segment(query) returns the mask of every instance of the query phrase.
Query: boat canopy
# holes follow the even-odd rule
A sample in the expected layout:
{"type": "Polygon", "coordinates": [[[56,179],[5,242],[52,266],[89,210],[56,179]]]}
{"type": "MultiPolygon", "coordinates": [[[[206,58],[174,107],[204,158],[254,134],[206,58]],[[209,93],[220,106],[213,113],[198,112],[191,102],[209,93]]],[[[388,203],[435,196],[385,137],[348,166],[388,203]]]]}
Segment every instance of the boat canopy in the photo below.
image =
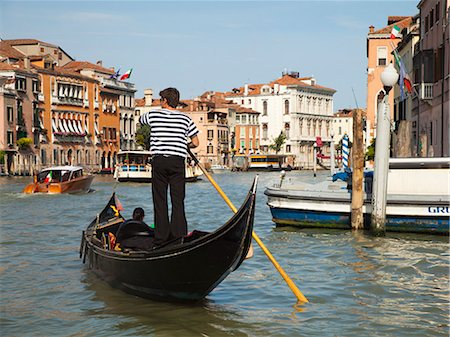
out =
{"type": "Polygon", "coordinates": [[[61,166],[49,167],[42,170],[41,172],[56,171],[73,171],[82,170],[83,168],[79,166],[73,166],[67,165],[69,166],[61,166]]]}

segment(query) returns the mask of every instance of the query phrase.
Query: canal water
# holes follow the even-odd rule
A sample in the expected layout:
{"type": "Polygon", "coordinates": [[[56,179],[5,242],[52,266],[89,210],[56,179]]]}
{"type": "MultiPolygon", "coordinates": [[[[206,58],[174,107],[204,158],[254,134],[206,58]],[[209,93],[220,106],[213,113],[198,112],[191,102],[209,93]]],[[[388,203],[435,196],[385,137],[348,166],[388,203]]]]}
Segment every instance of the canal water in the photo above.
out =
{"type": "MultiPolygon", "coordinates": [[[[300,306],[284,281],[256,244],[253,259],[247,260],[209,295],[204,302],[194,305],[170,304],[141,299],[112,288],[87,270],[78,258],[78,252],[81,232],[104,206],[116,185],[110,176],[96,176],[92,186],[95,192],[81,195],[25,195],[20,192],[30,178],[0,178],[0,273],[1,299],[0,336],[365,336],[449,336],[449,238],[423,235],[391,234],[379,239],[363,233],[335,230],[302,230],[291,228],[275,228],[263,192],[265,187],[279,180],[279,173],[262,173],[260,177],[254,230],[311,303],[300,306]]],[[[204,179],[187,185],[186,207],[189,229],[214,230],[233,214],[208,181],[204,179]]],[[[143,206],[147,214],[147,221],[152,223],[151,190],[148,184],[119,183],[115,189],[125,208],[124,215],[129,218],[134,207],[143,206]]],[[[237,208],[242,202],[255,174],[224,172],[213,176],[237,208]]],[[[288,180],[313,181],[311,172],[288,172],[288,180]]],[[[325,179],[324,172],[315,179],[325,179]]]]}

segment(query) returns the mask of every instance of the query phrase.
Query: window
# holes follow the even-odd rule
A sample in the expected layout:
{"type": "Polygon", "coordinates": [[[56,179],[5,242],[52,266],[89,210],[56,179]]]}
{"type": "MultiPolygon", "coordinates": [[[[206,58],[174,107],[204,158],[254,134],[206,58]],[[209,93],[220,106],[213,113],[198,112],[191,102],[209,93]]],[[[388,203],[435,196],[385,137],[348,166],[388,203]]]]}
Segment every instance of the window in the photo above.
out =
{"type": "Polygon", "coordinates": [[[209,144],[207,147],[207,152],[208,154],[212,154],[213,152],[213,145],[209,144]]]}
{"type": "Polygon", "coordinates": [[[246,128],[242,127],[240,129],[240,137],[243,137],[241,138],[245,137],[246,131],[245,133],[245,129],[246,128]]]}
{"type": "Polygon", "coordinates": [[[7,106],[7,120],[9,123],[13,122],[13,117],[14,119],[13,112],[13,107],[11,106],[7,106]]]}
{"type": "Polygon", "coordinates": [[[245,148],[245,140],[241,140],[240,143],[240,148],[243,149],[245,148]]]}
{"type": "Polygon", "coordinates": [[[263,115],[265,116],[267,115],[267,111],[268,105],[267,101],[263,101],[263,115]]]}
{"type": "Polygon", "coordinates": [[[42,46],[40,49],[40,52],[44,52],[44,48],[42,46]]]}
{"type": "Polygon", "coordinates": [[[387,63],[387,47],[378,47],[377,50],[377,65],[380,66],[385,66],[387,63]]]}
{"type": "Polygon", "coordinates": [[[435,7],[435,18],[436,22],[439,22],[440,18],[440,3],[438,2],[435,7]]]}
{"type": "Polygon", "coordinates": [[[425,25],[424,30],[425,28],[425,33],[428,32],[429,24],[429,16],[426,16],[425,21],[425,25]]]}
{"type": "Polygon", "coordinates": [[[284,114],[289,114],[289,100],[285,100],[284,103],[284,114]]]}
{"type": "Polygon", "coordinates": [[[45,149],[41,149],[41,161],[42,165],[46,165],[47,163],[46,151],[45,149]]]}
{"type": "Polygon", "coordinates": [[[36,93],[40,91],[39,82],[40,81],[34,80],[32,82],[32,90],[35,94],[36,93]]]}
{"type": "Polygon", "coordinates": [[[213,130],[208,130],[207,134],[208,140],[212,140],[213,138],[213,130]]]}
{"type": "Polygon", "coordinates": [[[241,118],[241,123],[243,124],[247,124],[247,115],[242,115],[241,118]]]}
{"type": "Polygon", "coordinates": [[[290,125],[289,123],[285,123],[285,135],[287,140],[289,140],[290,135],[289,130],[290,132],[290,125]]]}
{"type": "Polygon", "coordinates": [[[286,152],[289,153],[291,152],[291,145],[286,145],[286,152]]]}
{"type": "Polygon", "coordinates": [[[434,23],[434,9],[432,9],[430,14],[429,25],[431,29],[434,23]]]}
{"type": "Polygon", "coordinates": [[[263,139],[267,139],[268,137],[268,128],[267,124],[263,124],[262,129],[262,137],[263,139]]]}
{"type": "Polygon", "coordinates": [[[341,126],[339,126],[338,131],[338,135],[341,135],[342,134],[342,130],[341,126]]]}
{"type": "Polygon", "coordinates": [[[24,78],[16,77],[15,85],[15,89],[17,90],[26,91],[26,79],[24,78]]]}
{"type": "Polygon", "coordinates": [[[13,144],[14,144],[13,132],[11,131],[7,131],[7,143],[12,145],[13,144]]]}

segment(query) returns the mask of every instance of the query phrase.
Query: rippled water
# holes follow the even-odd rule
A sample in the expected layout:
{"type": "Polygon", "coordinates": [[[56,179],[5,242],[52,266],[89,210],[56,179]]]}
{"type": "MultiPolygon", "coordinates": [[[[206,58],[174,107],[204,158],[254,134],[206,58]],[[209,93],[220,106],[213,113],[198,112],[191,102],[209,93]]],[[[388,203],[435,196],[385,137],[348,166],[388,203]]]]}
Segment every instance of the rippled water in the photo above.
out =
{"type": "MultiPolygon", "coordinates": [[[[105,205],[115,185],[110,176],[96,176],[93,186],[96,192],[82,195],[24,195],[20,192],[30,178],[0,178],[0,268],[1,302],[0,332],[1,336],[364,336],[449,336],[449,237],[390,234],[384,238],[375,238],[365,234],[335,230],[301,230],[290,228],[275,228],[263,193],[264,187],[278,179],[279,173],[266,173],[260,175],[255,231],[310,302],[302,306],[296,305],[296,299],[262,251],[255,244],[255,257],[246,261],[208,296],[205,301],[196,305],[169,304],[137,298],[110,287],[85,269],[78,257],[80,233],[105,205]]],[[[188,185],[186,203],[189,229],[212,230],[228,219],[232,213],[206,179],[188,185]]],[[[143,206],[150,221],[152,212],[150,185],[121,183],[115,188],[125,208],[124,215],[128,217],[135,206],[143,206]]],[[[247,192],[254,173],[226,173],[213,176],[237,208],[247,192]]],[[[311,181],[311,174],[306,172],[292,172],[287,175],[293,179],[311,181]]]]}

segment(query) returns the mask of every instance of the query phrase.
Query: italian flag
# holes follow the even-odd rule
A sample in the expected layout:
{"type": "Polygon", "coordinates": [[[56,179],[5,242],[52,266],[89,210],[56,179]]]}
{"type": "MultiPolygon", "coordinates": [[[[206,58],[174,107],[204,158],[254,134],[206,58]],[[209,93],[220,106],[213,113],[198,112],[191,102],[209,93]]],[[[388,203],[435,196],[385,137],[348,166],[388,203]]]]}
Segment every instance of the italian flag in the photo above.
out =
{"type": "Polygon", "coordinates": [[[50,183],[50,182],[52,179],[52,171],[50,171],[47,175],[44,180],[44,183],[50,183]]]}
{"type": "Polygon", "coordinates": [[[391,31],[391,33],[390,38],[393,39],[397,38],[400,34],[400,28],[396,25],[394,25],[391,31]]]}
{"type": "Polygon", "coordinates": [[[130,69],[125,73],[120,77],[121,82],[122,81],[127,79],[131,76],[132,70],[132,69],[130,69]]]}

